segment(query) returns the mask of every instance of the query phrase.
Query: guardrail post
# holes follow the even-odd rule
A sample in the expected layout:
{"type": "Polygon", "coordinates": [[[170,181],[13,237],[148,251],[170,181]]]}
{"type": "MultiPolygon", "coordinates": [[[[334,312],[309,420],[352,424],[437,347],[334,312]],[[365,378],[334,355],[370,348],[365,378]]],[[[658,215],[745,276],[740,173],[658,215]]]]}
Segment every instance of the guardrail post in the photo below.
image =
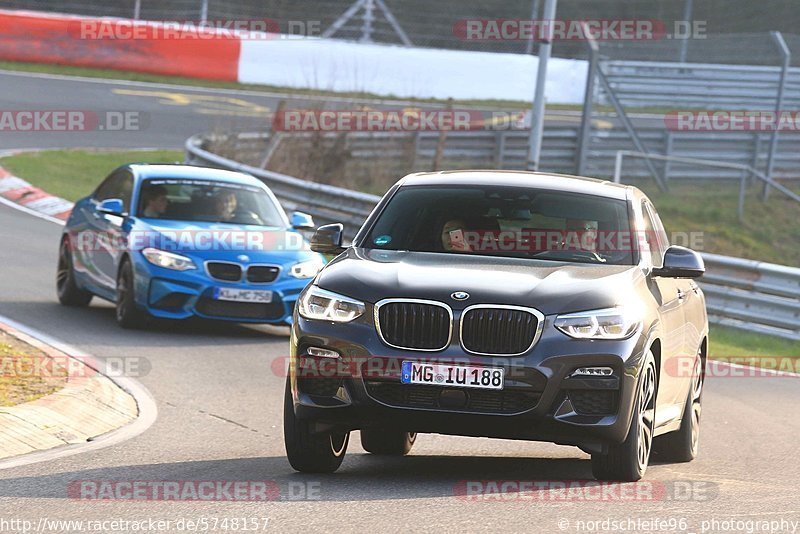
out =
{"type": "MultiPolygon", "coordinates": [[[[776,128],[773,130],[770,145],[769,153],[765,175],[768,179],[772,179],[772,175],[774,166],[774,161],[777,150],[780,123],[779,116],[783,105],[787,76],[791,60],[791,53],[787,45],[780,32],[775,31],[770,33],[781,54],[783,60],[776,100],[776,128]]],[[[763,200],[767,199],[769,195],[769,184],[765,182],[762,196],[763,200]]]]}
{"type": "Polygon", "coordinates": [[[742,171],[740,182],[737,215],[740,222],[744,221],[744,210],[746,190],[747,180],[749,172],[745,171],[742,171]]]}
{"type": "MultiPolygon", "coordinates": [[[[441,161],[446,142],[447,134],[446,129],[442,128],[440,132],[432,164],[432,171],[438,171],[441,165],[441,161]]],[[[453,98],[448,98],[446,109],[451,112],[453,105],[453,98]]]]}
{"type": "Polygon", "coordinates": [[[505,143],[506,139],[505,135],[505,131],[501,130],[495,133],[495,152],[494,156],[495,166],[498,169],[503,169],[504,161],[505,143]]]}
{"type": "MultiPolygon", "coordinates": [[[[666,130],[665,133],[665,144],[664,152],[667,157],[672,156],[673,142],[673,132],[666,130]]],[[[671,160],[667,158],[664,162],[663,171],[663,177],[666,184],[669,180],[669,174],[671,166],[671,160]]]]}
{"type": "Polygon", "coordinates": [[[618,151],[615,158],[614,177],[614,183],[621,183],[621,177],[622,165],[623,157],[626,151],[618,151]]]}
{"type": "Polygon", "coordinates": [[[754,141],[753,156],[751,164],[751,168],[758,170],[758,164],[760,155],[761,143],[761,136],[757,131],[754,135],[754,141]]]}

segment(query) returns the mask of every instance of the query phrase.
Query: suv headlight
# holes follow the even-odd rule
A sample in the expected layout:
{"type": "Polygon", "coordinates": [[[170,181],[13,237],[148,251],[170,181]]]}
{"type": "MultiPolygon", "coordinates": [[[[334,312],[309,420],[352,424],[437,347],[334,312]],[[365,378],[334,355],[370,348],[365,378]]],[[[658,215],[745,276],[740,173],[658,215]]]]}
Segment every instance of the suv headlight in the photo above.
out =
{"type": "Polygon", "coordinates": [[[196,269],[194,262],[188,257],[173,253],[153,248],[146,248],[142,250],[143,256],[152,264],[161,267],[174,270],[181,271],[196,269]]]}
{"type": "Polygon", "coordinates": [[[316,286],[309,286],[303,293],[298,301],[298,312],[303,318],[317,320],[324,320],[342,323],[350,322],[365,313],[365,306],[363,302],[322,289],[316,286]]]}
{"type": "Polygon", "coordinates": [[[623,339],[632,335],[642,322],[630,310],[622,307],[611,308],[566,314],[557,316],[554,326],[570,337],[582,339],[623,339]]]}
{"type": "Polygon", "coordinates": [[[293,265],[289,271],[289,275],[295,278],[306,279],[315,277],[324,266],[324,262],[320,259],[311,260],[302,262],[293,265]]]}

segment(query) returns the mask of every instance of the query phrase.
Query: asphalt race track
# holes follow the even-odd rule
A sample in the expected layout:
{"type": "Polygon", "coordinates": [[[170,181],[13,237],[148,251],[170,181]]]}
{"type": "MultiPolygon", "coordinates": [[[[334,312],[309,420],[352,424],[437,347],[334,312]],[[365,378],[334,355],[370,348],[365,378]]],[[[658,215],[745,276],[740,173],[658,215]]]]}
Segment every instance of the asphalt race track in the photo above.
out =
{"type": "MultiPolygon", "coordinates": [[[[96,130],[77,132],[19,132],[0,131],[0,151],[12,149],[89,147],[106,148],[155,148],[182,149],[187,138],[198,133],[232,130],[246,130],[255,131],[267,129],[270,115],[283,100],[287,109],[307,109],[324,97],[305,97],[273,93],[202,88],[62,76],[49,76],[0,70],[0,111],[74,110],[95,112],[101,117],[108,112],[115,113],[138,112],[138,127],[124,131],[96,130]]],[[[580,112],[552,111],[545,116],[549,125],[576,127],[580,125],[580,112]]],[[[327,97],[327,106],[353,109],[353,102],[327,97]]],[[[401,101],[387,101],[370,106],[381,109],[398,109],[406,106],[401,101]]],[[[663,118],[637,117],[631,119],[638,125],[649,123],[663,124],[663,118]]],[[[600,127],[609,127],[613,121],[603,119],[600,127]]],[[[486,109],[490,113],[496,109],[486,109]]]]}
{"type": "MultiPolygon", "coordinates": [[[[421,435],[410,457],[388,460],[365,454],[354,432],[346,461],[335,475],[301,475],[294,472],[284,457],[282,430],[283,377],[275,361],[287,356],[287,329],[200,323],[162,323],[148,331],[123,331],[115,325],[112,305],[96,301],[87,309],[65,309],[58,305],[53,288],[60,226],[0,205],[0,313],[99,357],[141,358],[150,370],[138,379],[152,394],[158,407],[158,419],[146,432],[121,444],[60,459],[0,470],[0,518],[31,521],[35,527],[42,520],[208,520],[268,518],[267,529],[282,531],[496,530],[538,532],[577,532],[606,530],[590,521],[623,521],[620,531],[657,532],[702,532],[704,520],[709,531],[724,532],[729,521],[799,521],[800,511],[796,493],[800,470],[797,458],[800,421],[796,414],[799,378],[716,376],[707,380],[700,458],[691,464],[651,465],[644,483],[616,490],[607,500],[548,491],[518,493],[509,485],[505,494],[478,502],[456,494],[466,481],[584,481],[592,478],[588,456],[574,448],[523,442],[421,435]],[[71,482],[82,481],[268,481],[281,489],[279,502],[115,501],[101,502],[77,499],[68,490],[71,482]]],[[[128,108],[152,112],[154,129],[120,136],[51,134],[1,134],[2,148],[42,146],[180,146],[187,135],[254,118],[196,113],[197,106],[168,105],[150,96],[132,96],[128,108]]],[[[28,109],[68,97],[62,107],[122,109],[109,84],[0,75],[2,108],[28,109]]]]}

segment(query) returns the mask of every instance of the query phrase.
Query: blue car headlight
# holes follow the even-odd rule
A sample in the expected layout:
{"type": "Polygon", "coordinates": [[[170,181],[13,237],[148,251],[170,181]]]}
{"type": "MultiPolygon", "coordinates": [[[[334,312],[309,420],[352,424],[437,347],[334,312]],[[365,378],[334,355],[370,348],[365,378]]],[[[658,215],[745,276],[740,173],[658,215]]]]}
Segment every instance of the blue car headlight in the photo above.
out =
{"type": "Polygon", "coordinates": [[[193,261],[188,257],[173,253],[153,248],[145,248],[141,251],[147,261],[154,265],[168,269],[182,271],[192,270],[197,268],[193,261]]]}

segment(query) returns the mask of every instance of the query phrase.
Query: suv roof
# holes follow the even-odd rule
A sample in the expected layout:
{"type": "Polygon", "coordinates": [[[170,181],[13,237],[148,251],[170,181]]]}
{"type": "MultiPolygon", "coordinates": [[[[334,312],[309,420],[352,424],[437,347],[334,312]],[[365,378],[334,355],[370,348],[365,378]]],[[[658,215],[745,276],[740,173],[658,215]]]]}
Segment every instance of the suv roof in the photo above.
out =
{"type": "Polygon", "coordinates": [[[461,171],[449,171],[414,173],[402,178],[400,186],[441,185],[494,185],[539,188],[543,189],[587,194],[623,200],[627,198],[628,193],[633,187],[598,179],[560,174],[537,172],[502,170],[465,170],[461,171]]]}

